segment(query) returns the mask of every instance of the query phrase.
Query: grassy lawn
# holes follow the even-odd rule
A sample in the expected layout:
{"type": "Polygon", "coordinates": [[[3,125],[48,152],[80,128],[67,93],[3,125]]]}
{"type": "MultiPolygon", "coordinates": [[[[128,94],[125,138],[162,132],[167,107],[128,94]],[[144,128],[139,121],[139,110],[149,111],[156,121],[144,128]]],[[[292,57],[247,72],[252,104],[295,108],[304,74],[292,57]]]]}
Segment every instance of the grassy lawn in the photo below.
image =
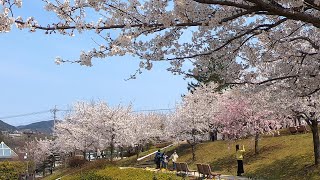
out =
{"type": "Polygon", "coordinates": [[[143,169],[136,168],[132,168],[120,169],[119,167],[113,166],[108,166],[104,168],[99,170],[95,169],[87,170],[74,171],[64,172],[67,173],[63,176],[57,174],[49,176],[44,179],[49,180],[53,180],[59,177],[63,180],[111,180],[115,179],[124,180],[154,180],[152,179],[159,180],[181,180],[184,178],[178,176],[174,173],[165,173],[148,171],[143,169]]]}
{"type": "MultiPolygon", "coordinates": [[[[177,147],[172,147],[166,151],[170,156],[175,148],[179,156],[178,162],[188,162],[190,169],[196,169],[196,163],[206,163],[210,164],[213,170],[228,175],[236,175],[235,144],[244,144],[246,149],[244,160],[245,176],[260,179],[273,180],[277,179],[282,180],[320,179],[320,168],[313,166],[314,161],[313,152],[312,133],[307,134],[287,135],[276,137],[264,137],[259,141],[260,153],[257,155],[254,154],[254,140],[250,138],[234,142],[220,141],[200,143],[196,148],[196,161],[192,162],[191,148],[186,144],[182,144],[177,147]]],[[[159,179],[179,179],[180,177],[170,174],[155,173],[141,169],[119,169],[118,166],[134,166],[137,164],[134,156],[117,162],[111,166],[108,162],[92,162],[80,169],[69,169],[59,173],[58,176],[65,175],[62,179],[78,179],[82,176],[84,180],[87,176],[92,179],[98,178],[103,179],[153,179],[154,175],[159,179]]],[[[153,149],[140,155],[140,157],[148,153],[157,150],[153,149]]],[[[47,177],[46,180],[55,179],[57,176],[51,176],[51,178],[47,177]]]]}
{"type": "MultiPolygon", "coordinates": [[[[121,173],[122,175],[123,171],[140,175],[144,174],[142,172],[146,173],[146,176],[149,177],[154,174],[154,173],[147,171],[141,171],[141,169],[131,169],[121,170],[117,167],[133,167],[137,165],[138,164],[136,160],[137,159],[136,155],[135,155],[112,163],[106,160],[101,160],[89,162],[80,168],[69,168],[59,169],[55,171],[52,175],[47,176],[42,180],[55,180],[56,178],[63,177],[63,180],[66,179],[77,179],[81,177],[82,176],[88,176],[89,179],[92,179],[93,174],[97,174],[98,171],[100,175],[101,176],[109,177],[105,173],[109,171],[112,172],[120,171],[116,173],[121,173]],[[116,169],[112,169],[110,166],[116,167],[116,169]]],[[[150,150],[139,153],[139,157],[141,157],[158,150],[159,149],[155,147],[151,147],[150,150]]],[[[164,173],[158,173],[157,172],[156,177],[161,179],[164,175],[160,175],[164,173]]],[[[172,151],[177,147],[173,146],[167,149],[168,151],[172,151]]],[[[170,175],[167,179],[169,178],[174,179],[175,175],[170,175]]],[[[113,178],[117,179],[121,179],[119,176],[119,178],[112,176],[113,178]]],[[[146,159],[150,159],[151,158],[146,158],[146,159]]],[[[153,156],[151,157],[153,160],[153,156]]]]}
{"type": "Polygon", "coordinates": [[[313,167],[314,160],[313,154],[312,133],[302,134],[274,137],[263,137],[260,142],[260,154],[256,155],[254,153],[254,143],[253,139],[247,139],[234,142],[228,142],[220,141],[203,143],[198,145],[196,149],[196,161],[192,163],[191,149],[187,145],[179,146],[178,153],[180,156],[179,161],[183,162],[188,162],[190,167],[196,169],[196,163],[206,163],[210,164],[214,171],[221,172],[224,174],[236,175],[237,164],[235,158],[235,144],[244,144],[247,151],[244,158],[244,164],[245,172],[244,176],[262,179],[268,179],[272,180],[277,179],[288,179],[292,180],[297,179],[320,179],[320,168],[313,167]]]}

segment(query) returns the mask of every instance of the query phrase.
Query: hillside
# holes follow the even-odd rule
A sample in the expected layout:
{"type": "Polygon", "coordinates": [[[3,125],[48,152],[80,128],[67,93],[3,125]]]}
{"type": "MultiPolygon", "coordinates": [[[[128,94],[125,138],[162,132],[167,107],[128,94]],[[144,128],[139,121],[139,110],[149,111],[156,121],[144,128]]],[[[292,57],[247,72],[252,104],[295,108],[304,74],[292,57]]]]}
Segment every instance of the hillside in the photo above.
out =
{"type": "Polygon", "coordinates": [[[180,153],[180,157],[179,161],[185,161],[189,163],[192,168],[196,169],[196,163],[206,163],[210,164],[214,171],[222,172],[224,174],[229,174],[236,175],[236,168],[237,164],[235,158],[235,144],[244,144],[247,151],[244,158],[244,164],[245,172],[244,176],[270,180],[279,179],[292,179],[290,180],[299,179],[320,179],[319,173],[320,171],[313,166],[314,160],[313,154],[312,133],[307,134],[303,134],[274,137],[266,137],[261,139],[260,144],[260,154],[256,155],[254,153],[254,141],[251,139],[247,139],[236,142],[225,142],[221,141],[210,143],[206,143],[200,144],[197,148],[196,154],[197,158],[196,162],[191,161],[192,156],[191,156],[189,147],[179,149],[180,153]]]}
{"type": "Polygon", "coordinates": [[[52,120],[48,121],[44,121],[28,124],[30,125],[17,126],[17,129],[20,130],[30,130],[39,132],[47,134],[51,134],[52,133],[52,129],[54,125],[54,121],[52,120]]]}
{"type": "MultiPolygon", "coordinates": [[[[219,141],[213,142],[207,142],[200,144],[196,147],[196,161],[192,162],[191,148],[186,144],[182,144],[176,149],[179,155],[179,162],[188,162],[190,169],[196,169],[196,163],[206,163],[210,164],[214,171],[221,172],[222,174],[235,175],[236,173],[235,147],[236,143],[245,145],[246,151],[244,162],[245,173],[244,176],[267,180],[282,180],[320,179],[320,169],[313,166],[314,157],[313,157],[312,134],[308,133],[309,134],[286,135],[277,137],[263,137],[260,142],[260,155],[254,155],[254,141],[251,139],[247,139],[234,142],[219,141]]],[[[121,162],[117,164],[120,166],[125,163],[121,162]]],[[[131,166],[136,166],[133,160],[131,166]]],[[[68,172],[77,171],[77,169],[73,170],[69,170],[68,172]]],[[[166,153],[171,154],[172,150],[166,153]]],[[[92,168],[90,170],[96,170],[98,169],[92,168]]],[[[45,179],[51,179],[49,177],[45,179]]]]}
{"type": "Polygon", "coordinates": [[[0,131],[13,131],[18,129],[16,127],[6,123],[1,120],[0,121],[0,131]]]}

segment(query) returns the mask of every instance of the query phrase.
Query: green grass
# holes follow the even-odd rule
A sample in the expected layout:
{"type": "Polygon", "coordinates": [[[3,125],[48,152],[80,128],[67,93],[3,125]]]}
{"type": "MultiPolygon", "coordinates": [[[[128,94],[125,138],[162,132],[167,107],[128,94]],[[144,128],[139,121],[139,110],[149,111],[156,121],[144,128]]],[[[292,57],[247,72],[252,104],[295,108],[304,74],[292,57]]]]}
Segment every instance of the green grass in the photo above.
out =
{"type": "Polygon", "coordinates": [[[131,168],[125,169],[120,169],[116,167],[109,167],[102,170],[100,170],[95,174],[102,175],[103,175],[111,177],[112,179],[116,179],[136,180],[150,180],[154,179],[161,180],[166,180],[170,179],[175,180],[181,180],[182,178],[175,175],[176,174],[157,173],[149,171],[142,169],[131,168]]]}
{"type": "MultiPolygon", "coordinates": [[[[139,164],[136,160],[137,159],[136,155],[114,162],[110,163],[112,162],[103,159],[96,161],[89,162],[80,168],[65,168],[56,170],[52,175],[47,176],[42,180],[55,180],[56,178],[63,177],[63,179],[76,179],[82,176],[84,176],[88,173],[90,175],[98,170],[110,169],[110,166],[117,167],[134,167],[139,164]]],[[[159,149],[155,147],[151,147],[150,150],[139,153],[139,157],[142,157],[159,149]]],[[[140,169],[137,170],[135,169],[131,170],[126,170],[135,172],[141,175],[140,169]]],[[[173,147],[169,147],[168,150],[173,151],[174,148],[176,148],[174,145],[173,147]]],[[[150,175],[151,172],[147,171],[141,171],[150,175]]],[[[170,175],[171,179],[176,176],[174,175],[170,175]]],[[[162,176],[164,175],[160,175],[160,179],[162,176]]],[[[150,158],[145,158],[148,159],[150,158]]],[[[124,170],[119,170],[122,171],[124,170]]],[[[161,174],[163,173],[158,173],[161,174]]]]}
{"type": "MultiPolygon", "coordinates": [[[[104,168],[99,170],[94,169],[87,171],[84,170],[71,173],[65,175],[60,179],[65,180],[154,180],[152,179],[159,180],[181,180],[184,178],[178,176],[173,173],[165,173],[148,171],[143,169],[135,168],[131,168],[121,169],[118,167],[112,166],[114,167],[108,166],[104,168]]],[[[49,176],[45,179],[53,179],[57,178],[57,176],[49,176]]]]}
{"type": "MultiPolygon", "coordinates": [[[[196,161],[192,162],[191,147],[187,144],[182,144],[178,147],[171,147],[166,153],[170,155],[175,148],[179,156],[178,162],[188,162],[190,169],[196,169],[196,163],[209,163],[214,171],[229,175],[235,175],[236,173],[237,164],[235,158],[235,144],[244,144],[246,149],[244,160],[245,176],[259,179],[274,180],[287,180],[320,179],[320,167],[313,166],[314,162],[312,136],[311,132],[307,134],[287,135],[276,137],[264,137],[259,141],[260,153],[257,155],[254,154],[254,140],[250,138],[233,142],[223,141],[207,142],[197,145],[196,150],[196,161]]],[[[152,179],[154,175],[154,172],[136,169],[129,169],[121,170],[115,166],[136,166],[135,156],[120,161],[115,164],[112,164],[113,168],[108,162],[100,163],[100,166],[94,165],[96,162],[90,163],[81,169],[70,169],[58,175],[69,174],[68,176],[63,176],[62,180],[66,179],[79,178],[81,173],[84,175],[89,172],[94,173],[98,176],[108,177],[112,179],[129,179],[133,177],[136,179],[152,179]]],[[[159,177],[171,179],[175,177],[181,178],[171,174],[168,175],[159,173],[159,177]]],[[[153,149],[148,152],[153,152],[155,150],[153,149]]]]}
{"type": "Polygon", "coordinates": [[[254,143],[253,139],[247,139],[234,142],[225,142],[223,141],[211,142],[200,144],[196,147],[196,161],[192,163],[191,149],[186,145],[180,146],[178,153],[180,156],[179,161],[184,161],[189,163],[190,167],[196,169],[196,163],[206,163],[210,164],[214,171],[220,172],[226,174],[236,175],[237,164],[235,158],[235,144],[244,144],[246,148],[246,151],[244,159],[244,164],[245,172],[244,176],[253,177],[261,179],[288,179],[292,180],[297,179],[320,179],[320,169],[313,166],[314,162],[312,136],[311,132],[307,134],[303,134],[273,137],[265,137],[260,140],[260,153],[257,155],[254,154],[254,143]]]}

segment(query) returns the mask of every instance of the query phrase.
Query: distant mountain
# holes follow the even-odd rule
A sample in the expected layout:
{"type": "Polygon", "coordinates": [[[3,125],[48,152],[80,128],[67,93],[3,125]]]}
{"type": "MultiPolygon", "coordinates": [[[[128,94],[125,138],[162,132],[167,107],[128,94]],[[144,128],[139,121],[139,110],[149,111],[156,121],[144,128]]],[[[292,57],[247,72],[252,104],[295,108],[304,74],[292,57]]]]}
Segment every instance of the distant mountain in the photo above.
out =
{"type": "Polygon", "coordinates": [[[1,120],[0,121],[0,131],[13,131],[18,129],[16,127],[6,123],[1,120]]]}
{"type": "Polygon", "coordinates": [[[51,134],[52,132],[53,127],[54,125],[54,121],[52,120],[48,121],[42,121],[34,123],[32,123],[28,125],[17,126],[17,129],[22,131],[25,130],[30,130],[39,132],[47,134],[51,134]]]}

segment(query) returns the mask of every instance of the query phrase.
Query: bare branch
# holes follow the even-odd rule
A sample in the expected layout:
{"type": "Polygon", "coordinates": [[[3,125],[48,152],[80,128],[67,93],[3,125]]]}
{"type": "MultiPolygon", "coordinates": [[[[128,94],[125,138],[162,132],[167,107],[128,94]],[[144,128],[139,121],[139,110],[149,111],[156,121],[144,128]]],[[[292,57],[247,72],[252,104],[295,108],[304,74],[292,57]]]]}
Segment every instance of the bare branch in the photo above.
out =
{"type": "Polygon", "coordinates": [[[243,9],[247,9],[248,10],[252,8],[253,6],[237,3],[230,1],[213,0],[212,0],[193,0],[196,2],[204,4],[220,5],[235,7],[243,9]]]}
{"type": "Polygon", "coordinates": [[[301,37],[297,37],[290,39],[290,41],[303,40],[304,40],[308,42],[312,45],[313,48],[318,50],[319,49],[319,45],[318,45],[313,41],[309,38],[307,37],[299,36],[301,37]]]}

